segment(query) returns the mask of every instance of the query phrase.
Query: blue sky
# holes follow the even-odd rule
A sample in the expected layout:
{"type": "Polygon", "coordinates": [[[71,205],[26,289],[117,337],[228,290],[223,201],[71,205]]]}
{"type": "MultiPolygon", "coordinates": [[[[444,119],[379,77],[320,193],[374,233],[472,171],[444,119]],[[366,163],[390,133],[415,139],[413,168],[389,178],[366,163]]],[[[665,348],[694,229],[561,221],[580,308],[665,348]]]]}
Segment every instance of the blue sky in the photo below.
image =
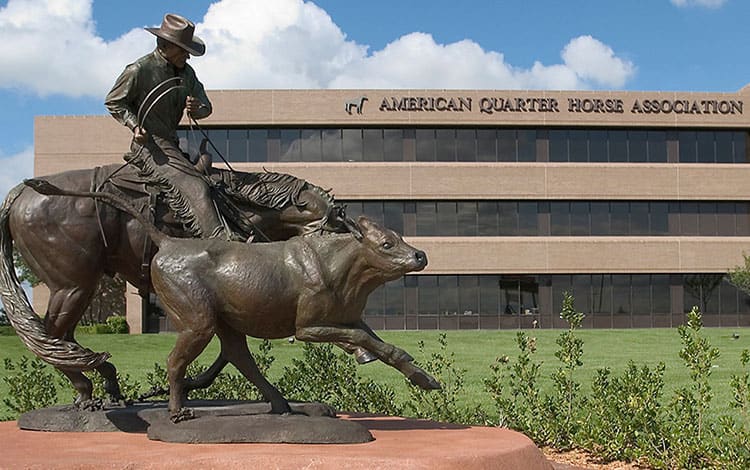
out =
{"type": "Polygon", "coordinates": [[[197,22],[197,34],[207,42],[207,55],[190,61],[207,88],[370,88],[589,89],[735,92],[750,82],[749,38],[750,1],[741,0],[519,0],[458,2],[454,0],[317,0],[220,0],[132,0],[119,2],[99,0],[0,0],[0,104],[0,165],[0,194],[31,173],[33,149],[33,119],[35,115],[104,114],[103,97],[124,66],[153,49],[154,38],[141,28],[159,24],[165,12],[177,12],[197,22]]]}

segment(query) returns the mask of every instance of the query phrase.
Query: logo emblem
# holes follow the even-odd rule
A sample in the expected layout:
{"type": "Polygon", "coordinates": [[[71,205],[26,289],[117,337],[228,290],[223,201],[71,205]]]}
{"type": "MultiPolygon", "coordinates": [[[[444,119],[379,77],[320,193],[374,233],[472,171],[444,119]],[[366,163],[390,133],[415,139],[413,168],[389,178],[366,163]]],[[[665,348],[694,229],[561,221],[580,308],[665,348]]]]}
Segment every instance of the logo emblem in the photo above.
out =
{"type": "Polygon", "coordinates": [[[351,116],[355,110],[357,114],[362,114],[364,102],[369,99],[365,96],[359,96],[359,97],[349,100],[345,102],[345,111],[351,116]]]}

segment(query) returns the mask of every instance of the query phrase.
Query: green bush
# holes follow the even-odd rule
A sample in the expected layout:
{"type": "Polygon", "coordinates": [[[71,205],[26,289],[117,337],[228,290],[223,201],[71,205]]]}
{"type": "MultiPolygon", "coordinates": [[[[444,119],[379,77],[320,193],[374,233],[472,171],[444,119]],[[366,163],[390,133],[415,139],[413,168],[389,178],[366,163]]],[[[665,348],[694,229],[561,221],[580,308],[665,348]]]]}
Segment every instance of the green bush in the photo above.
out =
{"type": "Polygon", "coordinates": [[[656,450],[659,455],[665,448],[663,413],[661,403],[664,385],[665,364],[661,362],[652,370],[646,365],[639,367],[631,361],[621,376],[613,376],[609,368],[598,370],[592,384],[592,392],[588,402],[587,426],[583,430],[583,445],[605,459],[633,461],[645,455],[652,455],[656,450]]]}
{"type": "Polygon", "coordinates": [[[118,315],[114,315],[106,318],[106,325],[110,328],[111,333],[118,334],[129,334],[129,327],[127,322],[126,317],[118,315]]]}
{"type": "Polygon", "coordinates": [[[5,370],[11,373],[2,378],[8,388],[8,394],[3,399],[3,403],[17,415],[4,418],[14,419],[21,414],[36,409],[48,407],[57,403],[57,388],[60,383],[60,375],[54,372],[54,370],[40,359],[23,356],[16,362],[5,357],[4,364],[5,370]]]}
{"type": "Polygon", "coordinates": [[[335,353],[332,344],[303,343],[303,359],[293,359],[291,367],[285,367],[282,375],[278,382],[279,389],[289,400],[323,402],[339,410],[353,412],[368,412],[401,415],[401,407],[396,403],[394,390],[369,379],[364,379],[358,376],[356,363],[345,353],[335,353]]]}

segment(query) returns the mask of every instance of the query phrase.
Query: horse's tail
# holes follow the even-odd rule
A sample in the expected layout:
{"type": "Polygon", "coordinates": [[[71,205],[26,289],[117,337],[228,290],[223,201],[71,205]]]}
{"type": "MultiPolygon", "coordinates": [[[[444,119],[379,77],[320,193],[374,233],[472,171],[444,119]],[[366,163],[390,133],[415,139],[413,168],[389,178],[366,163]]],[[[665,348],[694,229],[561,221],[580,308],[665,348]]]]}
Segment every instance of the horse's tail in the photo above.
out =
{"type": "Polygon", "coordinates": [[[18,185],[11,190],[0,208],[0,293],[7,317],[21,340],[33,353],[46,362],[61,369],[80,371],[90,370],[102,364],[110,357],[109,353],[97,353],[85,348],[74,342],[67,341],[49,336],[40,318],[34,311],[16,276],[13,260],[13,244],[9,226],[9,220],[11,206],[24,189],[24,185],[18,185]]]}
{"type": "Polygon", "coordinates": [[[115,194],[104,192],[97,192],[75,191],[62,189],[43,179],[36,178],[24,180],[24,184],[30,187],[40,194],[47,195],[61,196],[84,197],[99,199],[127,213],[137,220],[144,228],[153,242],[158,246],[169,236],[159,231],[157,227],[152,223],[137,210],[125,199],[115,194]]]}

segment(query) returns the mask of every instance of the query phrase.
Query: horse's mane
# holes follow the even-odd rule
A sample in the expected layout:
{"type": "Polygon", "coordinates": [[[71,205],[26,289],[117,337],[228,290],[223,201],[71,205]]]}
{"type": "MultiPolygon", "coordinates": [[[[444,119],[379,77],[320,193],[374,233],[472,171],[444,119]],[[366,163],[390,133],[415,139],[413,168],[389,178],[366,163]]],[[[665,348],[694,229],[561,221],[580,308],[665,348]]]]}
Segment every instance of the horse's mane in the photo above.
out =
{"type": "Polygon", "coordinates": [[[302,190],[307,188],[313,190],[330,203],[333,204],[333,198],[329,192],[306,181],[288,174],[266,171],[257,173],[241,173],[237,172],[229,174],[230,180],[226,191],[234,198],[267,208],[279,210],[290,205],[298,207],[304,207],[305,203],[298,200],[302,190]]]}

